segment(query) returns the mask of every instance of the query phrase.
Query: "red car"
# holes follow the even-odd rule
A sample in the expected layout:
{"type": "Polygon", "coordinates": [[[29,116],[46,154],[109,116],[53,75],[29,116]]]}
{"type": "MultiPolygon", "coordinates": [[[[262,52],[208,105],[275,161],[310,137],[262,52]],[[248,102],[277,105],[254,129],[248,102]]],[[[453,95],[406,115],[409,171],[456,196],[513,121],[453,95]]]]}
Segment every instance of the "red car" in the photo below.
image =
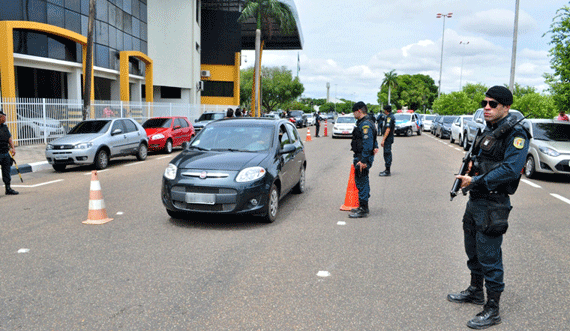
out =
{"type": "Polygon", "coordinates": [[[155,151],[162,150],[168,153],[172,152],[173,147],[181,145],[184,142],[188,142],[192,140],[195,134],[194,127],[186,117],[171,116],[173,117],[157,117],[149,119],[142,125],[146,132],[149,140],[149,151],[155,151]]]}

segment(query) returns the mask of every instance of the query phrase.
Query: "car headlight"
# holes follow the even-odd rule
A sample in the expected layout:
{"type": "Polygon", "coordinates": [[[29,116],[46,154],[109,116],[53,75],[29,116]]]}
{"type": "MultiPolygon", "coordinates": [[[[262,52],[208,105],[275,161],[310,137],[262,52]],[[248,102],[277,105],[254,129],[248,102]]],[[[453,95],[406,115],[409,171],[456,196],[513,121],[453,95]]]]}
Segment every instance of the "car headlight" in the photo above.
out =
{"type": "Polygon", "coordinates": [[[173,164],[169,164],[165,170],[164,175],[164,177],[170,180],[172,180],[176,177],[177,171],[177,166],[176,166],[173,164]]]}
{"type": "Polygon", "coordinates": [[[46,146],[46,150],[51,150],[55,147],[53,145],[49,144],[46,146]]]}
{"type": "Polygon", "coordinates": [[[543,153],[550,156],[555,157],[559,156],[560,154],[559,152],[553,149],[546,147],[540,147],[539,150],[543,153]]]}
{"type": "Polygon", "coordinates": [[[88,143],[81,143],[74,146],[75,149],[87,149],[92,147],[93,145],[94,144],[90,142],[88,143]]]}
{"type": "Polygon", "coordinates": [[[262,178],[266,174],[266,170],[264,168],[256,166],[257,167],[252,167],[241,170],[239,174],[237,175],[236,180],[238,182],[248,182],[256,180],[262,178]]]}
{"type": "Polygon", "coordinates": [[[150,139],[151,140],[156,140],[165,138],[166,137],[162,134],[155,134],[157,135],[153,135],[150,139]]]}

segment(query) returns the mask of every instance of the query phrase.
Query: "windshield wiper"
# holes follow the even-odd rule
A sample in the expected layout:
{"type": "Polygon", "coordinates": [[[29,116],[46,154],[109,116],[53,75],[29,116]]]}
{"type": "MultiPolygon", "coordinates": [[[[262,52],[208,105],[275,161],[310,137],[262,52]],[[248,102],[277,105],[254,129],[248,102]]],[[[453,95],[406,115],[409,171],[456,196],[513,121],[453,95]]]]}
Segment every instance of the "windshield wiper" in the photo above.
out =
{"type": "Polygon", "coordinates": [[[202,151],[208,151],[211,149],[204,148],[197,146],[190,146],[190,148],[194,148],[202,151]]]}
{"type": "Polygon", "coordinates": [[[213,149],[211,150],[218,151],[223,151],[240,152],[249,152],[249,150],[240,149],[230,148],[216,148],[218,149],[213,149]]]}

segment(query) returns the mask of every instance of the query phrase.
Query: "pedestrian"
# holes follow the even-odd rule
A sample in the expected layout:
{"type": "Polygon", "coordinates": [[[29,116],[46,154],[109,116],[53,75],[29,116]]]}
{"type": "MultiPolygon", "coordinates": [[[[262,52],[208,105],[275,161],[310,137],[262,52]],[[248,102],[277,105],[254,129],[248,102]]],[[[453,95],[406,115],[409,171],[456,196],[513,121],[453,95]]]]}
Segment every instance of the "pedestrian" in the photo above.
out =
{"type": "Polygon", "coordinates": [[[320,121],[323,119],[320,116],[319,112],[318,110],[315,114],[315,118],[316,134],[316,135],[314,136],[319,137],[320,125],[320,121]]]}
{"type": "Polygon", "coordinates": [[[566,115],[564,110],[561,110],[559,113],[559,117],[558,115],[557,120],[564,121],[570,121],[569,117],[566,115]]]}
{"type": "Polygon", "coordinates": [[[242,117],[242,113],[239,107],[237,109],[236,107],[235,113],[235,117],[242,117]]]}
{"type": "Polygon", "coordinates": [[[513,99],[512,93],[504,86],[493,86],[487,91],[481,104],[484,109],[484,115],[487,126],[474,143],[480,150],[474,162],[470,164],[470,175],[456,176],[461,182],[461,187],[470,189],[470,195],[463,218],[464,242],[465,251],[468,259],[467,264],[471,274],[471,284],[465,291],[447,296],[450,302],[484,304],[483,310],[467,323],[468,328],[481,329],[501,323],[499,308],[500,297],[505,288],[502,249],[503,236],[508,227],[508,218],[511,207],[509,195],[514,194],[518,186],[529,147],[529,136],[526,131],[509,112],[513,99]],[[484,284],[487,294],[487,300],[485,303],[484,284]]]}
{"type": "Polygon", "coordinates": [[[357,121],[352,136],[351,149],[353,152],[353,163],[355,171],[355,183],[358,189],[359,207],[351,210],[349,218],[360,218],[367,217],[369,213],[369,207],[368,203],[370,195],[369,176],[369,171],[373,163],[374,157],[374,151],[378,148],[376,128],[374,124],[369,118],[366,104],[360,101],[353,105],[353,114],[357,121]]]}
{"type": "Polygon", "coordinates": [[[381,134],[382,132],[383,123],[385,118],[385,116],[383,112],[383,110],[381,110],[376,118],[376,120],[378,128],[378,133],[381,134]]]}
{"type": "Polygon", "coordinates": [[[104,115],[108,118],[109,117],[113,117],[114,115],[114,111],[108,107],[105,107],[103,111],[104,115]]]}
{"type": "Polygon", "coordinates": [[[391,176],[392,152],[392,145],[394,141],[395,119],[394,115],[392,113],[392,109],[391,105],[385,105],[384,108],[384,121],[382,125],[382,136],[383,136],[381,144],[383,148],[383,153],[385,164],[385,171],[380,172],[379,176],[384,177],[391,176]]]}
{"type": "Polygon", "coordinates": [[[9,129],[5,123],[6,121],[6,114],[0,109],[0,162],[2,174],[2,179],[4,183],[5,187],[5,195],[16,195],[20,193],[12,189],[10,185],[11,181],[11,173],[12,157],[15,156],[16,152],[12,138],[9,129]]]}
{"type": "Polygon", "coordinates": [[[234,117],[234,112],[232,108],[228,108],[226,114],[226,118],[230,118],[234,117]]]}

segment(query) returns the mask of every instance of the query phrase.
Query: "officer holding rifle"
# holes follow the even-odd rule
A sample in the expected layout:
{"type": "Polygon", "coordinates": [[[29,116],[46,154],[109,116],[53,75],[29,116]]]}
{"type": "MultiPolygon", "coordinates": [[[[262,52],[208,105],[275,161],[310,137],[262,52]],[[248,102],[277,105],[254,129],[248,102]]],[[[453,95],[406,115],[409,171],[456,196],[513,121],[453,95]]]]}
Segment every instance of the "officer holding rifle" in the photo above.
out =
{"type": "Polygon", "coordinates": [[[503,240],[503,235],[507,230],[508,225],[507,221],[511,207],[509,195],[514,194],[518,186],[521,173],[529,147],[529,136],[526,131],[509,112],[513,99],[512,93],[504,86],[493,86],[486,93],[482,105],[487,126],[474,142],[474,160],[470,162],[467,174],[456,176],[463,190],[469,190],[470,195],[463,218],[464,244],[468,260],[467,265],[471,273],[471,285],[464,291],[446,296],[452,302],[484,305],[483,310],[467,323],[468,328],[483,329],[502,322],[499,313],[499,301],[505,286],[501,247],[503,240]],[[487,294],[486,302],[483,288],[484,284],[487,294]]]}

